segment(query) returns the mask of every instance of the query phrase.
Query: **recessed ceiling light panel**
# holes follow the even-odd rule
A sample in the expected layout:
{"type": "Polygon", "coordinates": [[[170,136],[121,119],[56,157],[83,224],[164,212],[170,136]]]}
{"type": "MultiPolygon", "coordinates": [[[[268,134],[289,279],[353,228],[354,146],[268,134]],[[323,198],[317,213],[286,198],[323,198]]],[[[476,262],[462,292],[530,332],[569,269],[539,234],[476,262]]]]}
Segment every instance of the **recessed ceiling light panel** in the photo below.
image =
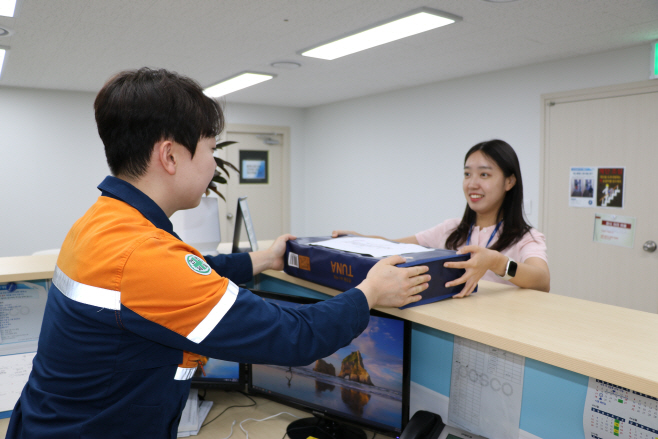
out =
{"type": "Polygon", "coordinates": [[[0,0],[0,16],[13,17],[15,12],[16,0],[0,0]]]}
{"type": "Polygon", "coordinates": [[[444,26],[460,20],[462,18],[429,8],[423,8],[374,26],[367,29],[302,52],[301,55],[305,56],[331,60],[397,40],[444,26]]]}
{"type": "Polygon", "coordinates": [[[228,94],[243,89],[274,78],[276,75],[249,72],[245,72],[236,76],[232,77],[217,84],[209,87],[204,90],[204,92],[207,96],[215,98],[227,95],[228,94]]]}

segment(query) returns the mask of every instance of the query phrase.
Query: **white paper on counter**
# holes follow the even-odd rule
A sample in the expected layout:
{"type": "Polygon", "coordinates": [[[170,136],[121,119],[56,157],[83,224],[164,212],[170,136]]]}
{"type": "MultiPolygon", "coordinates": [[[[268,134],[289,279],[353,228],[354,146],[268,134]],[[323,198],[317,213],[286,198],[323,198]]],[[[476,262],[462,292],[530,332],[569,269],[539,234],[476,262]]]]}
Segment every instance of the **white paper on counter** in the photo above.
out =
{"type": "Polygon", "coordinates": [[[376,238],[356,237],[345,236],[328,240],[310,243],[309,245],[320,246],[348,252],[369,255],[375,257],[383,257],[411,253],[416,253],[432,251],[433,250],[419,245],[398,243],[376,238]]]}

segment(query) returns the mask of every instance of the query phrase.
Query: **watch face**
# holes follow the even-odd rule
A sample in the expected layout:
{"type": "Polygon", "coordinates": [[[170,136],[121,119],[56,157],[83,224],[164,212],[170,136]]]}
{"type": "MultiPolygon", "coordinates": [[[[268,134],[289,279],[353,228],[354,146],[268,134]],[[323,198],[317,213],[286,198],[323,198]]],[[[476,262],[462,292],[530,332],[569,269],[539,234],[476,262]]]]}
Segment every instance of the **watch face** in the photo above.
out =
{"type": "Polygon", "coordinates": [[[518,265],[515,261],[510,260],[509,263],[507,274],[510,278],[515,277],[518,265]]]}

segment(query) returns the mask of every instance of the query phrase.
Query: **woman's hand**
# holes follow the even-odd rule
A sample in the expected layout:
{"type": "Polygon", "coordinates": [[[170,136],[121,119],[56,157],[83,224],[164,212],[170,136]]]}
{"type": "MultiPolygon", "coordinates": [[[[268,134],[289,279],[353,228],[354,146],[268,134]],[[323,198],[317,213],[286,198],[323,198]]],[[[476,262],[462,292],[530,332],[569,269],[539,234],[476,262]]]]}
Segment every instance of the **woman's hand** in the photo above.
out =
{"type": "Polygon", "coordinates": [[[459,278],[445,284],[446,287],[451,287],[462,284],[466,284],[461,292],[452,297],[459,298],[468,296],[473,292],[479,281],[488,270],[492,270],[495,274],[504,273],[508,258],[497,251],[474,245],[469,245],[458,250],[457,254],[462,254],[471,253],[470,259],[466,261],[456,262],[446,262],[443,267],[450,268],[460,268],[466,270],[464,274],[459,278]]]}
{"type": "Polygon", "coordinates": [[[363,235],[354,231],[340,230],[335,230],[333,231],[332,232],[332,238],[336,238],[340,236],[347,235],[365,236],[363,235]]]}

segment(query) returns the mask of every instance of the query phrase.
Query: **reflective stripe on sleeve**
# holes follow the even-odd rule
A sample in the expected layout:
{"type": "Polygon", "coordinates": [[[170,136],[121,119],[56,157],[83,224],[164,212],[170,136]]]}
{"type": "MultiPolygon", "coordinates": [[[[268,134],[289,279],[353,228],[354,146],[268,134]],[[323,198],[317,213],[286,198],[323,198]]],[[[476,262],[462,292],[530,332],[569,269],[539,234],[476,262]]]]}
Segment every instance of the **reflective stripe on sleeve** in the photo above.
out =
{"type": "Polygon", "coordinates": [[[180,380],[182,381],[191,379],[195,373],[196,367],[190,368],[184,368],[178,367],[175,375],[174,380],[180,380]]]}
{"type": "Polygon", "coordinates": [[[237,297],[239,289],[233,282],[229,281],[227,288],[223,296],[220,300],[208,314],[186,338],[197,344],[203,341],[221,320],[233,305],[237,297]]]}
{"type": "Polygon", "coordinates": [[[120,292],[96,287],[80,283],[75,281],[70,278],[56,266],[53,277],[52,282],[64,295],[73,300],[82,303],[95,306],[102,308],[114,310],[120,310],[120,292]]]}

